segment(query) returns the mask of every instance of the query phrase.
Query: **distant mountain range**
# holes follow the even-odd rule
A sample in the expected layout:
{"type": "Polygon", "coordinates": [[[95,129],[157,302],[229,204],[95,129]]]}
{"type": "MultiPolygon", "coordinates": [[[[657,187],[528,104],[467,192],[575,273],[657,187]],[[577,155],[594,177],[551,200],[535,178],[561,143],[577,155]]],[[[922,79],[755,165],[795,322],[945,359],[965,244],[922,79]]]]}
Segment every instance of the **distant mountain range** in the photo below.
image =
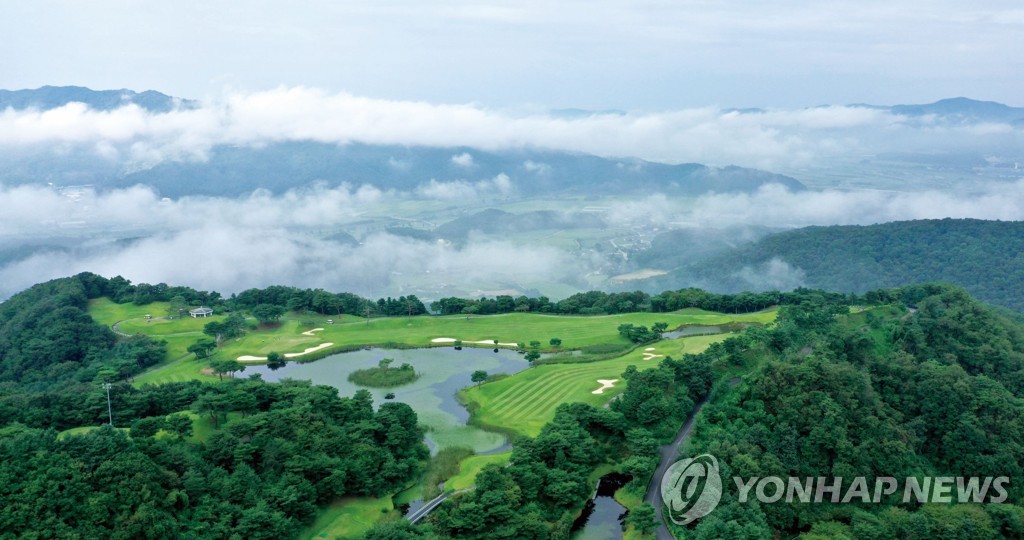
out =
{"type": "MultiPolygon", "coordinates": [[[[258,147],[221,145],[211,148],[208,159],[201,162],[166,161],[142,170],[126,171],[115,161],[98,157],[93,151],[41,150],[34,153],[0,156],[0,183],[17,184],[48,182],[58,186],[90,184],[100,188],[116,188],[142,184],[152,186],[165,196],[178,197],[189,195],[236,196],[261,188],[277,193],[316,182],[371,184],[383,189],[411,191],[433,184],[433,197],[458,196],[459,191],[501,196],[500,182],[517,196],[532,196],[550,194],[643,194],[651,192],[688,195],[716,192],[752,191],[765,184],[776,183],[797,191],[805,188],[799,181],[787,176],[735,166],[715,168],[693,163],[670,165],[629,158],[615,159],[577,153],[536,149],[522,149],[488,152],[468,147],[450,148],[352,143],[343,145],[305,141],[286,141],[258,147]]],[[[78,101],[98,110],[109,110],[131,103],[155,112],[165,112],[177,107],[195,107],[197,103],[150,91],[139,93],[128,90],[95,91],[80,87],[44,87],[34,90],[0,91],[0,109],[54,108],[78,101]]],[[[562,113],[571,117],[582,112],[567,110],[562,113]]]]}
{"type": "MultiPolygon", "coordinates": [[[[485,183],[504,178],[519,196],[555,194],[639,194],[655,192],[673,195],[697,195],[709,192],[748,192],[770,183],[782,184],[795,191],[806,187],[790,176],[741,167],[714,168],[694,163],[671,165],[630,158],[607,158],[569,152],[529,148],[489,151],[466,147],[449,148],[351,143],[343,145],[306,141],[285,141],[259,146],[213,146],[206,161],[164,161],[148,168],[128,170],[125,163],[100,157],[91,149],[55,148],[44,147],[0,155],[0,182],[8,185],[48,182],[58,186],[90,184],[105,189],[141,184],[152,186],[165,196],[208,195],[238,196],[261,188],[277,193],[316,182],[370,184],[386,189],[413,191],[435,182],[453,184],[446,188],[467,188],[488,193],[485,183]]],[[[104,112],[131,103],[154,113],[199,106],[198,102],[173,97],[154,91],[110,90],[96,91],[82,87],[46,86],[35,90],[0,91],[0,109],[53,108],[77,101],[104,112]]],[[[951,122],[990,121],[1024,123],[1024,109],[959,97],[924,105],[881,106],[854,104],[910,116],[939,115],[951,122]]],[[[560,117],[579,117],[594,114],[625,114],[614,110],[594,111],[563,109],[551,113],[560,117]]],[[[742,109],[743,113],[756,114],[759,109],[742,109]]]]}
{"type": "Polygon", "coordinates": [[[590,194],[659,193],[695,195],[711,191],[724,192],[752,191],[768,183],[782,184],[793,190],[804,190],[803,184],[790,177],[753,169],[737,167],[713,168],[698,164],[669,165],[634,159],[611,159],[576,153],[531,149],[487,152],[467,147],[447,148],[352,143],[343,146],[303,141],[275,143],[261,148],[217,146],[206,162],[164,162],[152,168],[126,175],[108,185],[122,187],[141,183],[155,187],[165,196],[174,197],[192,194],[213,195],[234,195],[260,188],[278,192],[319,181],[335,184],[340,182],[367,183],[383,188],[412,191],[428,186],[427,196],[457,197],[460,190],[472,189],[484,196],[497,198],[503,196],[494,179],[506,177],[513,194],[523,196],[550,194],[590,194]],[[429,190],[431,180],[439,183],[429,190]]]}
{"type": "Polygon", "coordinates": [[[1012,107],[1001,103],[989,101],[980,101],[961,97],[940,100],[929,104],[883,106],[863,104],[855,104],[850,106],[886,110],[894,114],[915,117],[932,115],[949,120],[968,122],[984,121],[1009,123],[1019,125],[1024,123],[1024,108],[1018,107],[1012,107]]]}
{"type": "Polygon", "coordinates": [[[61,107],[73,102],[83,103],[96,110],[109,111],[126,105],[133,104],[153,112],[166,112],[179,107],[193,107],[197,105],[195,101],[172,97],[156,91],[150,90],[139,93],[128,89],[98,91],[76,86],[44,86],[38,89],[10,90],[0,90],[0,110],[8,108],[18,110],[31,108],[45,110],[61,107]]]}
{"type": "Polygon", "coordinates": [[[656,238],[650,249],[635,256],[640,264],[669,271],[668,275],[650,279],[640,286],[649,292],[695,285],[718,293],[801,285],[835,291],[862,293],[869,290],[933,281],[957,284],[988,303],[1024,312],[1024,222],[991,221],[967,219],[905,221],[866,226],[843,226],[809,227],[767,235],[762,231],[747,232],[745,236],[756,240],[735,242],[732,247],[722,245],[723,234],[693,233],[689,231],[671,231],[656,238]]]}
{"type": "MultiPolygon", "coordinates": [[[[134,104],[154,112],[166,112],[176,107],[194,107],[199,105],[198,101],[170,96],[153,90],[138,92],[126,89],[114,90],[97,90],[76,86],[44,86],[36,89],[0,90],[0,110],[7,108],[19,109],[34,108],[45,110],[63,106],[72,102],[84,103],[94,109],[108,111],[127,104],[134,104]]],[[[1019,123],[1024,121],[1024,107],[1015,107],[992,101],[983,101],[962,97],[954,97],[927,104],[910,104],[882,105],[855,103],[847,106],[883,110],[902,115],[916,117],[931,115],[967,121],[975,120],[1019,123]]],[[[562,118],[577,118],[598,115],[625,115],[626,111],[615,109],[593,110],[574,108],[550,110],[551,115],[562,118]]],[[[747,114],[764,113],[765,109],[755,107],[726,109],[722,112],[737,112],[747,114]]]]}

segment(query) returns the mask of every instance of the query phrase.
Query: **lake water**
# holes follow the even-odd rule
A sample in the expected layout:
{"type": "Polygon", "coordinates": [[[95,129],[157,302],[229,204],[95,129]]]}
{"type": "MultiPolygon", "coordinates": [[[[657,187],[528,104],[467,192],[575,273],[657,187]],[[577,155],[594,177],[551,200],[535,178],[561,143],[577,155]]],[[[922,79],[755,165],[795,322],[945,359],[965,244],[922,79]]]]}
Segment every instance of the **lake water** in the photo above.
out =
{"type": "Polygon", "coordinates": [[[699,335],[705,335],[720,334],[740,331],[747,327],[756,325],[756,323],[734,322],[729,324],[719,325],[685,325],[673,331],[662,333],[662,339],[670,339],[699,335]]]}
{"type": "Polygon", "coordinates": [[[369,349],[337,354],[309,363],[290,362],[284,367],[272,371],[266,365],[247,366],[241,376],[259,373],[264,380],[275,382],[285,379],[309,380],[316,384],[334,386],[344,396],[350,396],[363,387],[348,382],[347,377],[354,370],[376,367],[382,358],[393,358],[395,368],[403,363],[410,363],[420,376],[416,381],[402,386],[381,389],[369,388],[376,404],[385,402],[384,395],[392,391],[395,395],[394,400],[409,404],[418,414],[419,422],[427,428],[426,438],[432,452],[444,447],[459,446],[469,447],[478,453],[490,453],[508,450],[505,436],[466,425],[470,413],[455,399],[455,392],[473,384],[470,378],[473,371],[482,369],[490,374],[505,373],[512,374],[526,369],[529,365],[523,356],[511,350],[501,349],[494,353],[492,349],[439,347],[416,349],[369,349]]]}
{"type": "Polygon", "coordinates": [[[586,505],[583,511],[573,524],[573,540],[621,540],[623,536],[623,521],[628,511],[614,499],[614,493],[628,483],[633,477],[620,473],[612,473],[601,477],[595,496],[586,505]]]}

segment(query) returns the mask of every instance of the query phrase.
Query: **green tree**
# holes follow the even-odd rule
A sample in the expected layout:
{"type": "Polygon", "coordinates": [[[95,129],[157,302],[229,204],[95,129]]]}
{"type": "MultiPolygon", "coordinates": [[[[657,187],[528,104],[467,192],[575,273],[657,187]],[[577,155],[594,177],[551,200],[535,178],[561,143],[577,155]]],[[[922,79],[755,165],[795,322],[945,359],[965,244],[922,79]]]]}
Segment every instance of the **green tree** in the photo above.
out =
{"type": "Polygon", "coordinates": [[[188,305],[185,298],[179,294],[171,298],[166,309],[166,313],[169,318],[177,318],[183,316],[188,309],[188,305]]]}
{"type": "Polygon", "coordinates": [[[230,359],[224,359],[222,360],[215,360],[210,364],[213,371],[218,374],[222,381],[225,374],[232,375],[236,372],[244,371],[245,366],[234,360],[230,359]]]}
{"type": "Polygon", "coordinates": [[[207,358],[216,347],[216,341],[205,339],[201,339],[192,344],[187,347],[187,351],[194,354],[197,359],[207,358]]]}
{"type": "Polygon", "coordinates": [[[179,438],[186,439],[192,436],[194,427],[192,418],[185,414],[176,414],[165,417],[164,426],[165,430],[178,436],[179,438]]]}
{"type": "Polygon", "coordinates": [[[269,369],[274,370],[278,369],[285,366],[287,362],[286,358],[282,354],[275,352],[270,352],[267,356],[267,365],[269,369]]]}
{"type": "Polygon", "coordinates": [[[658,527],[658,522],[656,518],[655,509],[648,503],[642,503],[630,511],[626,519],[626,523],[633,526],[636,530],[645,535],[653,532],[658,527]]]}
{"type": "Polygon", "coordinates": [[[560,347],[562,343],[562,339],[555,337],[557,338],[551,338],[549,342],[549,344],[553,347],[560,347]]]}
{"type": "Polygon", "coordinates": [[[486,381],[488,377],[488,373],[483,370],[477,370],[472,373],[471,377],[471,381],[475,383],[479,386],[482,382],[486,381]]]}
{"type": "Polygon", "coordinates": [[[277,322],[285,314],[286,310],[284,307],[273,304],[259,304],[252,309],[253,316],[262,324],[269,324],[277,322]]]}

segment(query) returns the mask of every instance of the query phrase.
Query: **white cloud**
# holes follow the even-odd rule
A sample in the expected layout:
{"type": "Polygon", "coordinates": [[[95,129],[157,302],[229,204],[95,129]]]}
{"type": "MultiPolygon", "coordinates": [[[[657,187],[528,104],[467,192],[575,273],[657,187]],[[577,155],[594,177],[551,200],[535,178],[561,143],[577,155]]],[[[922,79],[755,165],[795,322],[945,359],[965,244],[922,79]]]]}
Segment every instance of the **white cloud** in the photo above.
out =
{"type": "MultiPolygon", "coordinates": [[[[283,87],[268,91],[230,94],[210,101],[200,108],[152,114],[132,105],[104,113],[75,104],[44,112],[7,110],[0,113],[0,147],[13,148],[60,144],[81,145],[108,159],[125,158],[134,168],[150,166],[163,160],[205,159],[212,147],[219,144],[260,146],[271,142],[305,140],[341,144],[356,141],[372,144],[471,146],[486,150],[535,147],[590,153],[610,157],[633,156],[655,161],[742,165],[765,168],[787,167],[826,163],[832,158],[884,151],[926,151],[1019,148],[1024,137],[1022,128],[1003,124],[953,125],[935,124],[861,107],[835,107],[757,112],[726,112],[710,107],[650,113],[600,114],[570,118],[525,111],[487,109],[473,104],[458,105],[373,99],[303,87],[283,87]]],[[[453,155],[452,163],[465,169],[475,164],[471,153],[453,155]]],[[[543,174],[544,164],[524,163],[525,169],[543,174]]]]}
{"type": "Polygon", "coordinates": [[[451,160],[454,165],[464,168],[472,168],[474,164],[473,157],[472,155],[466,152],[456,155],[452,156],[451,160]]]}
{"type": "Polygon", "coordinates": [[[469,182],[464,180],[446,181],[439,181],[432,179],[428,182],[419,186],[416,191],[417,195],[430,199],[447,200],[475,200],[484,198],[505,197],[511,194],[514,190],[514,186],[508,175],[501,173],[493,178],[476,182],[469,182]]]}

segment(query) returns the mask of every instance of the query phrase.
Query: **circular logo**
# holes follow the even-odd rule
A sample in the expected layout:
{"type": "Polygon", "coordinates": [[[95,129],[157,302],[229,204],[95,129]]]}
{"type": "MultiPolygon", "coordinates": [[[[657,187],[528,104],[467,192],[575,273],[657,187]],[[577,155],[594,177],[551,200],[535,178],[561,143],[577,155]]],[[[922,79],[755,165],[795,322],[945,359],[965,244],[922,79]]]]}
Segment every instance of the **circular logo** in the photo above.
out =
{"type": "Polygon", "coordinates": [[[662,477],[661,484],[662,497],[668,511],[668,516],[675,524],[686,525],[708,514],[716,508],[721,498],[722,486],[718,463],[715,457],[708,454],[703,454],[696,457],[684,459],[673,464],[662,477]]]}

